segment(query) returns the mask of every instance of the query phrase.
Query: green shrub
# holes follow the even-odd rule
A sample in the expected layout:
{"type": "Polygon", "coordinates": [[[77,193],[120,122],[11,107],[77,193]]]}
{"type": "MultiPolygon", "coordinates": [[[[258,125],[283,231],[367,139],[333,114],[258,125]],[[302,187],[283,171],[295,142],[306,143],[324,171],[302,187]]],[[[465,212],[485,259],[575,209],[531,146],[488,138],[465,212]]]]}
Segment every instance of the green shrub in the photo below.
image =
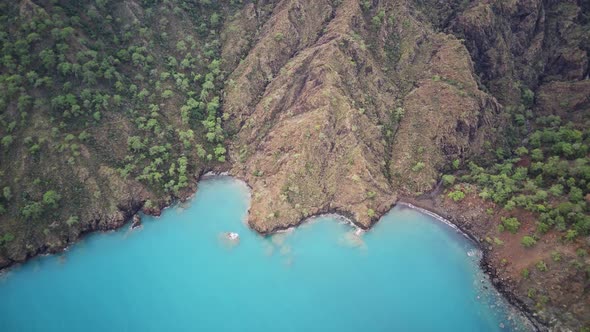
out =
{"type": "Polygon", "coordinates": [[[538,149],[533,149],[531,152],[531,157],[533,160],[534,161],[540,161],[544,160],[544,157],[543,152],[541,149],[537,148],[538,149]]]}
{"type": "Polygon", "coordinates": [[[529,288],[527,292],[527,296],[530,298],[534,298],[535,297],[537,293],[536,289],[532,288],[529,288]]]}
{"type": "Polygon", "coordinates": [[[460,201],[465,198],[465,194],[463,191],[459,190],[455,190],[448,193],[448,197],[452,199],[452,200],[456,202],[460,201]]]}
{"type": "Polygon", "coordinates": [[[537,225],[537,232],[544,234],[548,232],[550,228],[551,227],[547,224],[543,222],[538,222],[537,225]]]}
{"type": "Polygon", "coordinates": [[[66,224],[69,226],[71,226],[79,222],[79,218],[76,216],[71,216],[66,220],[66,224]]]}
{"type": "Polygon", "coordinates": [[[56,208],[58,203],[61,198],[61,194],[60,196],[56,191],[52,190],[46,192],[43,196],[43,204],[50,207],[55,208],[56,208]]]}
{"type": "Polygon", "coordinates": [[[374,29],[377,29],[382,25],[385,14],[384,10],[380,10],[376,15],[372,17],[371,22],[373,26],[374,29]]]}
{"type": "Polygon", "coordinates": [[[0,236],[0,245],[6,244],[13,241],[15,238],[16,237],[12,234],[10,233],[6,233],[2,236],[0,236]]]}
{"type": "Polygon", "coordinates": [[[393,120],[397,123],[399,123],[403,117],[405,112],[403,108],[402,107],[398,107],[394,110],[393,115],[393,120]]]}
{"type": "Polygon", "coordinates": [[[559,184],[554,184],[556,185],[551,186],[549,190],[549,193],[556,197],[559,197],[563,195],[563,185],[559,184]]]}
{"type": "Polygon", "coordinates": [[[1,143],[5,148],[7,148],[11,145],[14,140],[13,136],[11,135],[7,135],[2,138],[1,143]]]}
{"type": "Polygon", "coordinates": [[[529,236],[524,236],[521,241],[521,243],[523,246],[528,248],[534,246],[536,243],[537,242],[533,237],[529,236]]]}
{"type": "Polygon", "coordinates": [[[531,89],[527,88],[524,88],[522,91],[522,98],[523,104],[527,107],[531,107],[534,101],[534,97],[535,97],[534,93],[531,89]]]}
{"type": "Polygon", "coordinates": [[[529,152],[527,148],[522,146],[521,146],[519,147],[515,150],[515,153],[520,156],[527,155],[529,152]]]}
{"type": "Polygon", "coordinates": [[[10,201],[12,197],[12,195],[11,188],[9,186],[5,186],[3,189],[3,196],[6,201],[10,201]]]}
{"type": "Polygon", "coordinates": [[[426,166],[424,162],[418,162],[410,169],[414,172],[418,172],[420,171],[426,166]]]}
{"type": "Polygon", "coordinates": [[[547,267],[546,263],[542,260],[535,264],[536,268],[541,272],[546,272],[548,269],[548,265],[547,267]]]}
{"type": "Polygon", "coordinates": [[[578,234],[577,230],[572,229],[568,229],[570,230],[567,230],[565,237],[564,235],[565,240],[570,241],[570,242],[574,240],[578,235],[578,234]]]}
{"type": "Polygon", "coordinates": [[[510,218],[502,218],[502,224],[505,229],[514,234],[515,233],[517,232],[520,226],[520,223],[517,218],[513,217],[508,217],[510,218]]]}
{"type": "Polygon", "coordinates": [[[444,185],[448,187],[448,186],[452,186],[455,182],[456,180],[455,176],[451,175],[443,175],[442,177],[442,181],[444,185]]]}

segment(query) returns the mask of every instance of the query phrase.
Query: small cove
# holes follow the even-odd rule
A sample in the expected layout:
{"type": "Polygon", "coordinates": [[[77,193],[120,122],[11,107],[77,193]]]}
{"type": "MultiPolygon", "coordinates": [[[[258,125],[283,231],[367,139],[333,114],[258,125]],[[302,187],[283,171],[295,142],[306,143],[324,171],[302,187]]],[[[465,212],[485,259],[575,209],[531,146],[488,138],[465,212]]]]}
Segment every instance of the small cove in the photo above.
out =
{"type": "Polygon", "coordinates": [[[382,218],[371,231],[359,235],[349,224],[334,216],[319,216],[294,229],[268,237],[261,236],[248,228],[245,222],[249,201],[247,188],[243,183],[228,177],[215,177],[200,182],[197,194],[191,201],[168,208],[160,218],[144,217],[142,228],[134,230],[125,227],[117,231],[88,236],[62,254],[37,258],[8,271],[0,277],[0,331],[277,331],[525,331],[522,319],[493,288],[478,265],[480,254],[472,242],[450,227],[419,211],[401,206],[395,208],[382,218]],[[221,234],[228,231],[238,232],[241,240],[237,244],[225,240],[221,234]]]}

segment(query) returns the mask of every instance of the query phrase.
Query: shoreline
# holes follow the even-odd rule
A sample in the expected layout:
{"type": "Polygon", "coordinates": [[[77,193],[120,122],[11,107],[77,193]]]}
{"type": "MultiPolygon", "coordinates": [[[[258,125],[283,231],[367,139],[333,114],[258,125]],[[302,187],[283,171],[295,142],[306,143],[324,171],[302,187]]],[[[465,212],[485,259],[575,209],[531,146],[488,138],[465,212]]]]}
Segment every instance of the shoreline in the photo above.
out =
{"type": "MultiPolygon", "coordinates": [[[[471,229],[464,227],[457,217],[435,202],[434,197],[422,198],[402,197],[397,200],[388,210],[377,218],[369,227],[365,227],[356,221],[351,212],[338,210],[322,211],[300,220],[297,224],[287,227],[277,227],[267,232],[259,232],[246,221],[249,228],[262,236],[269,236],[280,233],[289,232],[302,225],[324,216],[332,216],[348,224],[352,227],[363,232],[371,230],[387,212],[399,205],[427,215],[438,221],[443,223],[452,228],[475,244],[482,254],[479,264],[483,272],[488,275],[493,286],[506,300],[528,320],[536,331],[548,331],[547,327],[536,318],[535,314],[526,307],[511,290],[507,282],[500,278],[489,257],[489,250],[474,233],[471,229]]],[[[176,204],[188,201],[196,195],[200,181],[224,177],[228,177],[243,182],[250,196],[251,188],[245,180],[238,176],[232,175],[228,170],[207,170],[200,173],[193,188],[164,206],[148,210],[144,209],[144,202],[124,212],[128,217],[123,223],[111,225],[105,229],[90,229],[83,232],[76,239],[57,249],[45,246],[32,255],[28,256],[22,261],[13,261],[0,269],[0,275],[7,273],[12,269],[22,264],[26,264],[31,259],[37,257],[57,254],[68,251],[71,246],[77,243],[86,236],[101,232],[111,232],[122,228],[130,222],[134,216],[142,212],[147,215],[158,217],[165,210],[176,204]]],[[[251,211],[249,206],[246,215],[251,211]]]]}
{"type": "Polygon", "coordinates": [[[487,246],[483,245],[481,239],[474,235],[472,230],[462,226],[462,223],[451,213],[447,211],[443,211],[444,208],[436,204],[432,198],[423,199],[411,198],[406,197],[398,201],[395,205],[399,204],[426,214],[439,221],[451,227],[474,243],[477,248],[481,251],[482,255],[479,261],[479,265],[483,272],[489,276],[491,284],[506,300],[511,305],[528,320],[535,331],[549,331],[548,327],[542,322],[538,320],[534,312],[529,310],[510,288],[510,286],[507,281],[502,279],[492,264],[490,257],[490,251],[487,246]]]}

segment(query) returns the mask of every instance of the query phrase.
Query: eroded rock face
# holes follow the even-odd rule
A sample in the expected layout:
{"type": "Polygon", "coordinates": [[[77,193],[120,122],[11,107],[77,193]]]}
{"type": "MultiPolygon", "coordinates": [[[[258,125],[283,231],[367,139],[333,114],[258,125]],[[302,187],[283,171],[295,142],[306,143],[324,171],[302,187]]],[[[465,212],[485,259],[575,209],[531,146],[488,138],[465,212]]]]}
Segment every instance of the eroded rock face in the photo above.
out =
{"type": "Polygon", "coordinates": [[[570,80],[581,80],[588,76],[588,38],[583,36],[588,33],[583,25],[587,19],[584,13],[583,1],[556,1],[524,0],[502,1],[477,1],[458,14],[449,24],[449,29],[455,34],[463,38],[476,64],[477,71],[492,93],[503,103],[513,103],[520,99],[520,80],[526,86],[534,88],[543,83],[555,80],[565,81],[570,80]]]}
{"type": "Polygon", "coordinates": [[[130,228],[133,229],[137,228],[141,226],[141,218],[139,214],[135,214],[132,219],[132,223],[130,228]]]}
{"type": "Polygon", "coordinates": [[[573,81],[569,82],[559,81],[553,81],[542,85],[537,91],[537,98],[538,112],[543,115],[558,115],[576,122],[584,122],[590,108],[590,80],[584,80],[582,81],[573,81]]]}
{"type": "MultiPolygon", "coordinates": [[[[322,212],[339,211],[348,213],[362,226],[369,226],[374,218],[391,206],[398,193],[416,195],[432,189],[444,168],[453,160],[461,161],[484,152],[484,143],[497,140],[502,122],[502,104],[512,106],[520,103],[523,87],[535,88],[553,80],[581,80],[588,71],[586,41],[581,36],[581,6],[573,1],[564,3],[532,0],[459,2],[451,1],[445,6],[435,6],[427,0],[410,3],[399,1],[378,1],[367,10],[360,1],[304,1],[283,0],[274,3],[269,15],[255,16],[258,6],[245,8],[241,14],[243,30],[257,24],[259,32],[250,38],[256,41],[230,76],[226,89],[224,111],[227,117],[226,128],[236,135],[231,150],[234,174],[246,179],[254,191],[250,218],[252,226],[263,232],[296,224],[303,218],[322,212]]],[[[242,46],[224,48],[223,56],[231,60],[242,46]]]]}
{"type": "Polygon", "coordinates": [[[228,128],[237,132],[231,151],[233,173],[245,179],[253,189],[250,223],[257,231],[268,232],[293,225],[314,214],[337,211],[350,216],[362,227],[367,227],[392,206],[400,192],[416,193],[429,190],[435,185],[441,168],[451,159],[463,159],[481,148],[484,135],[499,108],[493,97],[480,90],[468,52],[458,39],[450,35],[436,33],[426,24],[414,19],[412,10],[401,3],[393,2],[379,5],[388,15],[379,26],[370,22],[370,13],[362,11],[359,1],[349,0],[336,5],[326,2],[281,1],[276,7],[271,19],[264,24],[257,44],[230,77],[231,85],[227,87],[225,111],[229,116],[228,128]]]}

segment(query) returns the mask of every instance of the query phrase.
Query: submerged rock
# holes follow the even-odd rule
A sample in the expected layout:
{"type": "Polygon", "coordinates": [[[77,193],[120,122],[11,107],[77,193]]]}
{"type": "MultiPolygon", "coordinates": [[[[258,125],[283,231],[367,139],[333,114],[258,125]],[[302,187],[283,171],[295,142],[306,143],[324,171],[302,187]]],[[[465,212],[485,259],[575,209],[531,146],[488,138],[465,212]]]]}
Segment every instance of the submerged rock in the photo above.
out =
{"type": "Polygon", "coordinates": [[[232,232],[224,232],[220,234],[219,235],[219,240],[222,246],[226,247],[226,248],[230,249],[238,245],[240,241],[240,238],[238,233],[232,232]]]}

